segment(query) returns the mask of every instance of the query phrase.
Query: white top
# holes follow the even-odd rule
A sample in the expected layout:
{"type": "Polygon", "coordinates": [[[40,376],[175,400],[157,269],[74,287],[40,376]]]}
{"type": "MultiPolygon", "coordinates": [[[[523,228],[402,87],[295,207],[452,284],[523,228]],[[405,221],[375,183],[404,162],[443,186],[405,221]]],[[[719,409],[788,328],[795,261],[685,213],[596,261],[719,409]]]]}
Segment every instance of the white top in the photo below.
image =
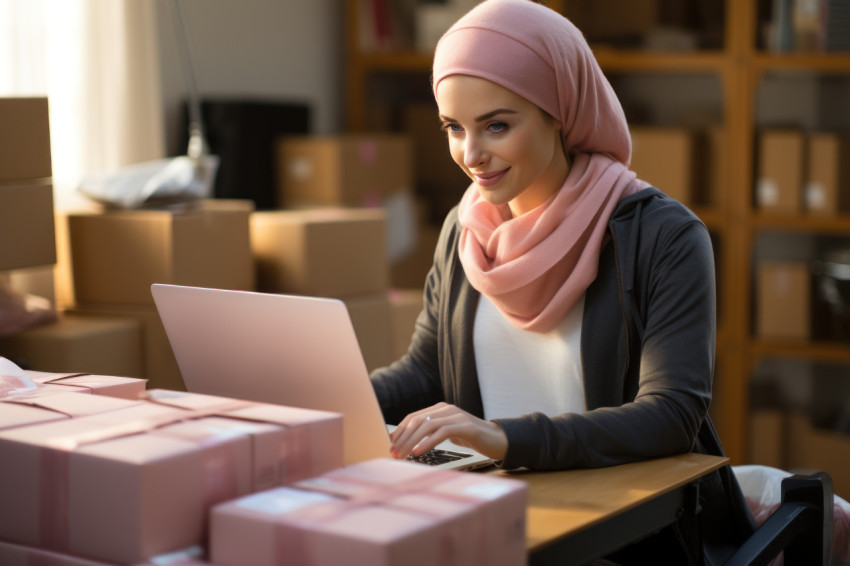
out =
{"type": "Polygon", "coordinates": [[[549,416],[570,412],[585,412],[580,346],[584,296],[559,326],[545,334],[521,330],[512,325],[483,294],[480,299],[474,324],[473,339],[477,370],[485,419],[515,417],[534,412],[541,412],[549,416]]]}

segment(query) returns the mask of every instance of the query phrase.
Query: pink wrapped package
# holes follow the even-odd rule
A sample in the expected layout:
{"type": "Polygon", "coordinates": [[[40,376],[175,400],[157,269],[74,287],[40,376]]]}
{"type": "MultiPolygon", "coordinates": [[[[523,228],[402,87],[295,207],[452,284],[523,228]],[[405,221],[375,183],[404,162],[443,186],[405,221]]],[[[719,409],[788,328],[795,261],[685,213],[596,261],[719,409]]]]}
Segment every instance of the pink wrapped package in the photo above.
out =
{"type": "Polygon", "coordinates": [[[48,566],[112,566],[105,563],[50,551],[44,549],[8,543],[0,541],[0,563],[4,566],[37,566],[41,565],[48,566]]]}
{"type": "Polygon", "coordinates": [[[140,402],[103,396],[83,395],[68,393],[65,389],[64,392],[47,396],[23,397],[0,401],[0,430],[43,423],[124,409],[140,402]]]}
{"type": "Polygon", "coordinates": [[[516,566],[526,564],[525,529],[527,487],[524,482],[486,475],[434,469],[423,465],[389,459],[375,459],[343,468],[281,488],[265,491],[218,505],[210,513],[210,560],[219,566],[255,565],[260,566],[367,564],[375,566],[412,565],[516,566]]]}
{"type": "Polygon", "coordinates": [[[343,466],[343,432],[342,415],[338,413],[236,400],[224,397],[156,389],[146,392],[147,400],[167,406],[204,412],[234,420],[232,427],[242,426],[247,433],[250,424],[267,427],[251,432],[254,448],[254,492],[318,475],[343,466]]]}
{"type": "Polygon", "coordinates": [[[169,402],[153,400],[138,401],[121,410],[106,411],[74,419],[0,431],[0,461],[14,463],[0,468],[0,501],[13,512],[0,514],[0,539],[119,564],[132,564],[175,549],[204,544],[208,509],[215,504],[313,472],[313,461],[338,464],[342,461],[342,416],[335,413],[309,412],[224,398],[167,392],[160,395],[169,402]],[[323,450],[323,439],[337,452],[337,456],[309,459],[308,443],[323,450]]]}
{"type": "Polygon", "coordinates": [[[60,374],[25,370],[26,374],[36,383],[40,385],[52,385],[67,388],[71,388],[77,391],[88,392],[95,395],[102,395],[132,400],[136,400],[146,389],[147,379],[116,376],[96,375],[80,373],[68,373],[60,374]]]}
{"type": "Polygon", "coordinates": [[[0,357],[0,399],[28,397],[42,397],[58,393],[79,392],[136,400],[145,389],[147,380],[135,378],[71,373],[59,374],[55,373],[23,370],[8,359],[0,357]]]}

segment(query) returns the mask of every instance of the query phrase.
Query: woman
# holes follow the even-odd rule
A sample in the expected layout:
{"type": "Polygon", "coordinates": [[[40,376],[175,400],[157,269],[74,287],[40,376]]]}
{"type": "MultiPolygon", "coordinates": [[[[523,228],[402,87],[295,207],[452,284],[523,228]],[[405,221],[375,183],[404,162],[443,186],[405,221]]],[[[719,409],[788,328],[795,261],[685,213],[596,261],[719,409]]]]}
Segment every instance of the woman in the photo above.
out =
{"type": "MultiPolygon", "coordinates": [[[[723,454],[709,417],[715,341],[715,283],[712,248],[706,228],[694,214],[629,172],[630,138],[623,110],[580,32],[561,15],[529,0],[487,0],[456,22],[438,42],[433,63],[433,91],[453,159],[473,182],[446,219],[425,286],[424,301],[408,353],[393,365],[374,371],[372,380],[387,422],[400,423],[393,433],[392,456],[418,455],[448,438],[494,458],[502,468],[543,470],[607,466],[690,451],[723,454]]],[[[703,536],[709,564],[721,560],[751,533],[754,525],[729,467],[725,467],[701,483],[703,536]]],[[[674,540],[684,536],[680,525],[646,542],[655,563],[683,559],[674,540]]]]}

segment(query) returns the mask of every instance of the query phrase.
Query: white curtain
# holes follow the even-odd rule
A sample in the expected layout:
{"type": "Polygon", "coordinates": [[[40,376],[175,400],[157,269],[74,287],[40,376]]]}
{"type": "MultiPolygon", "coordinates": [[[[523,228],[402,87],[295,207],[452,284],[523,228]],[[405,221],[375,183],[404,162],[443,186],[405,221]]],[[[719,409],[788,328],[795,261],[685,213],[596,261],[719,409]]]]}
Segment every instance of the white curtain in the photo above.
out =
{"type": "Polygon", "coordinates": [[[54,185],[56,209],[76,208],[90,204],[75,191],[81,178],[88,173],[113,170],[127,165],[164,157],[164,130],[157,44],[155,0],[0,0],[0,96],[47,95],[49,102],[54,185]]]}

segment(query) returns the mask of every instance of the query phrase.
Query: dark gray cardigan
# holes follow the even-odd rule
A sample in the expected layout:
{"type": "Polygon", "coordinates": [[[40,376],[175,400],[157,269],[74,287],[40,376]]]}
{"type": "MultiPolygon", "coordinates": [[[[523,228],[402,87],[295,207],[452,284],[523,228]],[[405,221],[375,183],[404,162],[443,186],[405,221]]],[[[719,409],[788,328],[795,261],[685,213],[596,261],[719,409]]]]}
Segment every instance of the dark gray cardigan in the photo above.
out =
{"type": "MultiPolygon", "coordinates": [[[[540,413],[495,420],[506,432],[509,448],[501,467],[543,470],[607,466],[690,451],[722,455],[722,449],[708,414],[714,365],[716,324],[714,258],[709,234],[703,223],[685,207],[651,187],[620,201],[608,224],[609,240],[601,255],[598,275],[586,292],[581,344],[586,413],[549,417],[540,413]]],[[[396,423],[408,413],[445,400],[483,419],[483,410],[475,366],[472,332],[479,294],[467,281],[456,252],[460,229],[455,208],[446,218],[425,287],[423,312],[419,315],[408,353],[392,365],[372,372],[372,381],[387,422],[396,423]]],[[[702,481],[703,523],[712,526],[703,530],[710,564],[714,555],[726,555],[725,547],[735,547],[753,531],[753,522],[730,468],[726,466],[702,481]]]]}

